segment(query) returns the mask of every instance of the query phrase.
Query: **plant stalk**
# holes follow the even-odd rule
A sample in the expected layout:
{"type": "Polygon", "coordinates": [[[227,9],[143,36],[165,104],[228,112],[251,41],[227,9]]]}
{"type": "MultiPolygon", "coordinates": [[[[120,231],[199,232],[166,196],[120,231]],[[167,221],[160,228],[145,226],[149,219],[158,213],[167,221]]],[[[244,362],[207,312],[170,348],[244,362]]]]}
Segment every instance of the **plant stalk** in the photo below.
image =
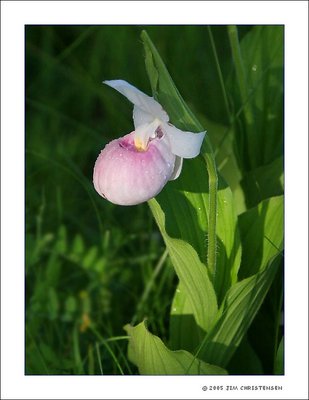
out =
{"type": "Polygon", "coordinates": [[[209,180],[209,201],[208,234],[207,260],[207,264],[211,279],[214,283],[215,278],[216,268],[216,233],[217,211],[217,193],[218,179],[215,161],[214,158],[210,142],[208,137],[206,137],[205,140],[206,147],[207,149],[203,156],[206,163],[208,172],[209,180]]]}

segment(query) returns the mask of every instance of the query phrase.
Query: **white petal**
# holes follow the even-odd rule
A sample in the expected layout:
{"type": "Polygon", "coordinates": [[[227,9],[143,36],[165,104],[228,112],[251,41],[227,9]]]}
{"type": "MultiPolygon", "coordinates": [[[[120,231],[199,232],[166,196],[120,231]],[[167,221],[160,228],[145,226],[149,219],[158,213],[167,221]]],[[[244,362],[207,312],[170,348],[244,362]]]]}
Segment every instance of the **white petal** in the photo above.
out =
{"type": "Polygon", "coordinates": [[[188,158],[194,158],[200,153],[200,149],[206,132],[195,133],[182,131],[173,126],[169,124],[162,124],[163,131],[168,137],[171,145],[171,149],[172,153],[179,157],[188,158]]]}
{"type": "Polygon", "coordinates": [[[150,114],[145,112],[140,108],[138,106],[134,105],[133,112],[133,117],[135,129],[136,129],[142,125],[151,123],[154,119],[153,115],[150,114]]]}
{"type": "Polygon", "coordinates": [[[127,98],[127,99],[146,113],[151,115],[155,118],[157,118],[164,122],[168,122],[169,118],[167,114],[163,109],[161,105],[152,97],[148,96],[132,85],[127,82],[123,80],[107,80],[102,82],[113,88],[119,92],[127,98]]]}
{"type": "Polygon", "coordinates": [[[176,156],[175,161],[174,169],[172,174],[169,180],[174,180],[178,178],[181,172],[183,163],[183,158],[176,156]]]}

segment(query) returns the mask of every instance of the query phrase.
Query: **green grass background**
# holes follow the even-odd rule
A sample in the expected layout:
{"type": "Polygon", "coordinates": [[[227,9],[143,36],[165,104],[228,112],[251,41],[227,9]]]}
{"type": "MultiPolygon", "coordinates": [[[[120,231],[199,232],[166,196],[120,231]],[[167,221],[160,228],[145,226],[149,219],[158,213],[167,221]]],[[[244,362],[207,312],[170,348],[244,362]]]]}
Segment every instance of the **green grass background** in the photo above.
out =
{"type": "MultiPolygon", "coordinates": [[[[26,322],[26,361],[25,370],[27,374],[136,374],[136,368],[127,361],[127,342],[123,328],[127,322],[137,323],[147,317],[153,333],[159,335],[163,340],[168,338],[168,320],[171,303],[177,280],[165,251],[164,245],[147,204],[130,207],[116,206],[99,197],[92,185],[93,166],[97,156],[106,143],[133,130],[131,104],[118,94],[101,84],[104,79],[125,79],[150,95],[150,87],[144,65],[144,54],[140,36],[141,30],[146,29],[161,55],[181,94],[204,125],[223,127],[228,124],[229,118],[216,65],[220,65],[224,81],[228,79],[231,68],[231,56],[226,27],[221,26],[137,26],[25,26],[26,68],[26,322]],[[216,46],[217,61],[212,47],[216,46]]],[[[238,183],[239,175],[236,164],[231,161],[225,173],[231,185],[238,183]]],[[[253,27],[242,26],[238,28],[240,38],[244,37],[253,27]]],[[[221,143],[213,129],[212,138],[214,143],[221,143]]]]}

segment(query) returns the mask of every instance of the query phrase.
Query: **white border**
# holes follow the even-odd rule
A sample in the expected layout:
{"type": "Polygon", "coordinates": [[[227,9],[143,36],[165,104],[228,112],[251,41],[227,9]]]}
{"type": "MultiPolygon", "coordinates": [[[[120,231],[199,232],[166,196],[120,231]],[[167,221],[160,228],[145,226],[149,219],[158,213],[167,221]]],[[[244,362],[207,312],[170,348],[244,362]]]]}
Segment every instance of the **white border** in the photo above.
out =
{"type": "Polygon", "coordinates": [[[2,235],[1,314],[2,330],[1,343],[2,399],[71,399],[161,398],[172,399],[235,398],[303,399],[307,397],[308,367],[307,357],[308,351],[308,271],[307,255],[308,237],[307,233],[308,135],[308,6],[307,2],[287,1],[253,2],[249,1],[205,2],[162,2],[109,2],[59,1],[55,2],[27,1],[15,2],[1,1],[1,106],[1,143],[2,235]],[[285,160],[286,176],[286,305],[286,376],[236,377],[129,377],[69,376],[51,377],[24,376],[24,307],[24,186],[24,24],[30,24],[232,24],[286,24],[286,87],[285,92],[286,130],[285,135],[286,156],[285,160]],[[284,386],[282,391],[256,391],[202,392],[203,385],[273,385],[284,386]]]}

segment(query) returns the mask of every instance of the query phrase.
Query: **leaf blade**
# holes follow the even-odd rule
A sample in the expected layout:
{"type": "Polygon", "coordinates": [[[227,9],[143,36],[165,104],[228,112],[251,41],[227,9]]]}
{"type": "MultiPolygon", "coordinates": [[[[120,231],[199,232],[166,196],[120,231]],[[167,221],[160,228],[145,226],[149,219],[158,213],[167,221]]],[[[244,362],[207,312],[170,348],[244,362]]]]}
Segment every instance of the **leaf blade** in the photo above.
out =
{"type": "Polygon", "coordinates": [[[188,352],[183,350],[173,351],[169,350],[159,338],[148,331],[145,325],[145,321],[134,327],[127,325],[124,328],[130,337],[129,342],[130,354],[134,354],[134,362],[138,367],[140,374],[145,375],[223,375],[227,373],[225,370],[217,366],[208,364],[196,358],[188,352]]]}

